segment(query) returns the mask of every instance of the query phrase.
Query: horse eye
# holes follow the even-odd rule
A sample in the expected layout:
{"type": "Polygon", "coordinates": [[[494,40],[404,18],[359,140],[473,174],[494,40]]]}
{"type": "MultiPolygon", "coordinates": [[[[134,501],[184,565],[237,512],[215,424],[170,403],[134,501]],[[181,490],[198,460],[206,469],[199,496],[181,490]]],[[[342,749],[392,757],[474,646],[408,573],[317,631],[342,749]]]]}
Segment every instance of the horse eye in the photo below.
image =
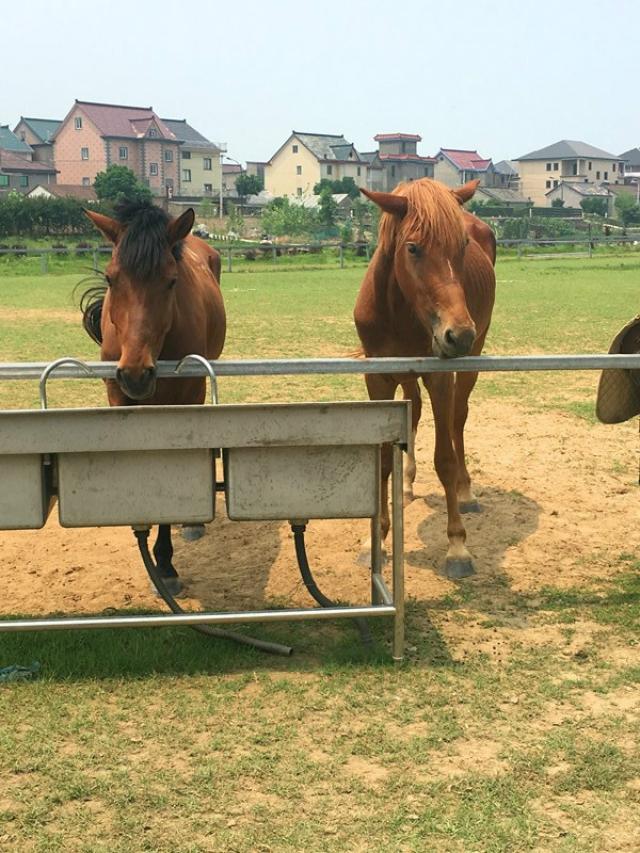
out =
{"type": "Polygon", "coordinates": [[[414,255],[418,253],[418,248],[416,244],[414,243],[408,243],[407,246],[409,253],[414,254],[414,255]]]}

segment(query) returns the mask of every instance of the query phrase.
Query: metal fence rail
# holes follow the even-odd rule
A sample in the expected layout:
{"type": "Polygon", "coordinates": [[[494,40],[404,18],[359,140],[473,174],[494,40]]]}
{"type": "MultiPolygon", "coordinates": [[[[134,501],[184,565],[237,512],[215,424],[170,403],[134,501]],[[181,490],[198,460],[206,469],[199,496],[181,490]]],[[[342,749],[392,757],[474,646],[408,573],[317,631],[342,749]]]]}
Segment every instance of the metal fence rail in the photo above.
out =
{"type": "MultiPolygon", "coordinates": [[[[465,357],[454,359],[422,358],[367,358],[223,360],[208,362],[216,376],[261,376],[343,374],[417,374],[441,372],[501,372],[598,370],[615,368],[640,369],[640,354],[559,354],[555,355],[465,357]]],[[[0,363],[0,380],[38,380],[51,362],[18,362],[14,363],[0,363]]],[[[115,362],[84,362],[96,379],[114,378],[117,366],[115,362]]],[[[57,378],[76,379],[87,379],[87,371],[79,366],[61,364],[56,373],[57,378]]],[[[186,363],[180,373],[179,377],[209,376],[210,372],[202,364],[186,363]]],[[[178,361],[160,361],[157,366],[160,378],[177,378],[176,369],[178,361]]]]}

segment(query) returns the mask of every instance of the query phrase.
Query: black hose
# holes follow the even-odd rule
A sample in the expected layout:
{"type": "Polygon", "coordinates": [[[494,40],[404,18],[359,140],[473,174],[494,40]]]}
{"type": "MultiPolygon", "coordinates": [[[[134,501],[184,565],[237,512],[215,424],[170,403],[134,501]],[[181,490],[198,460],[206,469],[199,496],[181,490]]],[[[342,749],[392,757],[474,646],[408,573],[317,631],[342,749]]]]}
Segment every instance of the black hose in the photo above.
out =
{"type": "MultiPolygon", "coordinates": [[[[307,556],[304,536],[307,525],[290,523],[293,534],[295,550],[298,564],[303,581],[307,590],[313,599],[324,608],[337,607],[336,603],[323,594],[317,585],[310,569],[307,556]]],[[[371,646],[373,642],[367,619],[358,616],[354,620],[364,645],[371,646]]]]}
{"type": "MultiPolygon", "coordinates": [[[[151,581],[161,597],[173,613],[183,613],[187,612],[180,606],[166,586],[149,551],[148,545],[149,529],[134,530],[142,559],[151,581]]],[[[241,644],[250,646],[265,652],[286,656],[290,656],[293,650],[291,647],[276,643],[254,639],[238,632],[230,631],[208,625],[190,625],[192,629],[205,635],[232,640],[241,644]]]]}

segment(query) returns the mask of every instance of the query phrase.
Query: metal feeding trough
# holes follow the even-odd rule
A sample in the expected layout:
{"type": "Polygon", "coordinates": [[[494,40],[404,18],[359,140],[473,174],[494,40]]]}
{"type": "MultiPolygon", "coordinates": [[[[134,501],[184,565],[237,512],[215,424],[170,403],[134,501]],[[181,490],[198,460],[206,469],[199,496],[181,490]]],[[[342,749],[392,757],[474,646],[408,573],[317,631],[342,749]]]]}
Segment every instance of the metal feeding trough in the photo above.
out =
{"type": "Polygon", "coordinates": [[[51,479],[51,469],[43,455],[36,453],[21,453],[5,454],[2,448],[2,433],[0,427],[0,529],[8,530],[23,529],[38,529],[44,526],[54,501],[51,479]]]}
{"type": "MultiPolygon", "coordinates": [[[[178,406],[136,406],[116,408],[46,409],[46,375],[64,360],[48,367],[41,383],[42,410],[0,411],[0,530],[42,528],[57,494],[60,524],[65,527],[134,526],[144,563],[159,591],[174,613],[165,620],[214,625],[235,621],[279,621],[283,619],[378,616],[394,616],[394,658],[401,659],[403,646],[402,479],[402,448],[408,445],[410,434],[410,404],[404,401],[178,406]],[[214,518],[217,486],[224,489],[230,520],[286,520],[291,523],[298,562],[308,591],[325,609],[231,613],[185,614],[164,587],[146,545],[150,525],[207,523],[214,518]],[[322,518],[371,518],[372,562],[372,604],[354,608],[336,605],[319,592],[309,568],[303,539],[307,521],[322,518]],[[386,443],[393,445],[393,595],[383,581],[380,530],[380,448],[386,443]],[[216,483],[216,458],[222,450],[225,485],[216,483]]],[[[46,627],[97,627],[127,623],[144,624],[154,616],[0,622],[0,630],[46,627]]]]}

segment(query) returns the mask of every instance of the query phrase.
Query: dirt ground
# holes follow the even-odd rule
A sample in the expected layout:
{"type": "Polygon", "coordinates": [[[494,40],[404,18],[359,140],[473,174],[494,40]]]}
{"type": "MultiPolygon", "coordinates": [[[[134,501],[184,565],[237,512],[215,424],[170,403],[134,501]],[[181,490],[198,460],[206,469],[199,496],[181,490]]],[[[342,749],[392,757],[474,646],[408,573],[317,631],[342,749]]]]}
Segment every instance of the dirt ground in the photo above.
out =
{"type": "MultiPolygon", "coordinates": [[[[554,412],[532,412],[503,400],[487,400],[474,403],[467,432],[469,469],[484,512],[465,516],[470,550],[478,571],[472,582],[494,587],[498,596],[507,590],[532,594],[545,587],[593,586],[620,569],[620,554],[637,554],[640,546],[640,504],[638,500],[638,436],[636,422],[608,428],[554,412]]],[[[0,607],[1,614],[41,614],[57,612],[100,612],[109,608],[162,608],[151,591],[129,528],[60,529],[55,509],[42,531],[0,533],[5,592],[0,607]]],[[[265,602],[307,606],[311,603],[298,576],[291,535],[285,523],[232,523],[225,518],[223,496],[218,494],[217,517],[199,543],[186,543],[175,532],[175,564],[186,586],[185,608],[248,609],[264,607],[265,602]]],[[[446,521],[443,493],[432,466],[433,432],[430,417],[425,417],[418,435],[416,499],[405,511],[406,595],[428,602],[451,592],[457,586],[439,573],[446,553],[446,521]]],[[[356,562],[361,542],[368,536],[368,521],[311,522],[306,539],[309,558],[319,585],[330,597],[353,603],[367,601],[369,586],[368,571],[356,562]]]]}

